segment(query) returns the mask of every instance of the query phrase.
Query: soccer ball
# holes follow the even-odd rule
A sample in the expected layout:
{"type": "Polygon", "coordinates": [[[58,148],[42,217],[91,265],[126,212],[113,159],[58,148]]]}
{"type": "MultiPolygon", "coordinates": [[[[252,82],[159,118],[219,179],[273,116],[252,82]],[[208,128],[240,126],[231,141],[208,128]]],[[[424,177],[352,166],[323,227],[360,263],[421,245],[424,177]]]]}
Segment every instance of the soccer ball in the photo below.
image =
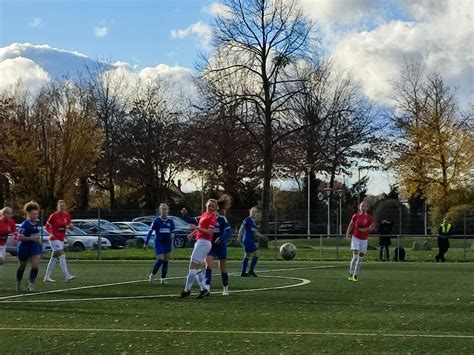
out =
{"type": "Polygon", "coordinates": [[[296,247],[294,244],[290,243],[284,243],[280,248],[280,253],[282,257],[286,260],[290,260],[294,258],[296,255],[296,247]]]}

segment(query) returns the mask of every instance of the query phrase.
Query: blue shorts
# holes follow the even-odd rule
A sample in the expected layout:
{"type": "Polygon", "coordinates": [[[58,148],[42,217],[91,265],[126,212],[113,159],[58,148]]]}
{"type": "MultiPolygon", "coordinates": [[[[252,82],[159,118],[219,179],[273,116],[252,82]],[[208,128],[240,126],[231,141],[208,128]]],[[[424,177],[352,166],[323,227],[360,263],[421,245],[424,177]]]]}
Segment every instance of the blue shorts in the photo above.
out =
{"type": "Polygon", "coordinates": [[[258,250],[258,246],[256,242],[252,241],[250,242],[245,242],[243,243],[244,251],[247,253],[252,253],[258,250]]]}
{"type": "Polygon", "coordinates": [[[210,252],[209,251],[208,256],[212,256],[215,260],[216,259],[220,260],[227,259],[227,245],[224,243],[220,243],[218,244],[213,244],[213,245],[210,252]]]}
{"type": "Polygon", "coordinates": [[[170,253],[172,250],[172,246],[171,242],[167,243],[160,243],[156,241],[154,246],[156,255],[170,253]]]}
{"type": "Polygon", "coordinates": [[[17,256],[20,261],[26,261],[33,256],[37,255],[41,255],[42,249],[40,244],[28,242],[29,243],[20,243],[17,248],[17,256]]]}

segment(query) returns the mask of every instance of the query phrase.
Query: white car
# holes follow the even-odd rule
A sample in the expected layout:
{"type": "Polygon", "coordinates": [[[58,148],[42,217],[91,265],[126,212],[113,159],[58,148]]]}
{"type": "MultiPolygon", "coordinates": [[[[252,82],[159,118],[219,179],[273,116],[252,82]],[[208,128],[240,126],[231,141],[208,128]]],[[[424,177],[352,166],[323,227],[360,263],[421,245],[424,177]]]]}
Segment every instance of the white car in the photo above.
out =
{"type": "MultiPolygon", "coordinates": [[[[6,245],[6,252],[10,253],[11,255],[16,256],[17,254],[17,244],[14,243],[14,239],[12,235],[9,235],[6,245]]],[[[48,252],[52,250],[49,240],[49,235],[46,230],[43,229],[42,232],[43,233],[42,238],[42,252],[48,252]]],[[[65,240],[64,245],[65,249],[68,245],[68,241],[66,240],[65,240]]],[[[20,225],[18,223],[17,226],[17,231],[20,225]]]]}
{"type": "MultiPolygon", "coordinates": [[[[97,236],[89,235],[78,227],[74,227],[71,229],[67,229],[66,236],[69,247],[72,247],[80,251],[92,249],[97,249],[99,244],[99,239],[97,236]]],[[[106,238],[102,236],[101,241],[102,249],[106,249],[111,248],[111,242],[106,238]]]]}

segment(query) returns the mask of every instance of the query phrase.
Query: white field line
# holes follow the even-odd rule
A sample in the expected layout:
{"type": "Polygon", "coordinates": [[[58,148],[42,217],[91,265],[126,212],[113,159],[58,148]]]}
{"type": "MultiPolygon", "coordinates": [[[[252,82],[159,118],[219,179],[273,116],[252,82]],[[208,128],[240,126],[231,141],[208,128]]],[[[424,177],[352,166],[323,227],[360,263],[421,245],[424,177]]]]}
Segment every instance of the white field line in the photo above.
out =
{"type": "MultiPolygon", "coordinates": [[[[70,302],[93,301],[117,300],[132,299],[142,299],[157,298],[176,297],[180,295],[174,294],[160,294],[158,295],[150,295],[128,296],[105,297],[83,298],[61,299],[33,300],[26,300],[0,301],[0,303],[49,303],[70,302]]],[[[262,278],[271,278],[286,279],[300,281],[299,283],[289,285],[268,287],[230,291],[232,293],[253,292],[271,290],[275,290],[296,287],[302,286],[310,283],[310,280],[305,279],[301,278],[280,276],[262,276],[262,278]]]]}
{"type": "Polygon", "coordinates": [[[263,335],[304,336],[328,336],[332,337],[336,336],[355,337],[377,337],[400,338],[439,338],[462,339],[474,339],[474,335],[437,334],[413,334],[391,333],[368,333],[346,332],[329,332],[307,331],[257,331],[253,330],[250,332],[247,330],[198,330],[192,329],[188,330],[182,329],[124,329],[118,328],[114,329],[94,328],[38,328],[16,327],[0,327],[0,331],[13,331],[36,332],[49,332],[54,333],[71,332],[104,333],[108,332],[117,333],[134,333],[167,334],[165,333],[174,334],[229,334],[233,335],[237,334],[246,336],[259,335],[263,335]]]}
{"type": "MultiPolygon", "coordinates": [[[[26,293],[15,295],[0,297],[0,303],[5,303],[5,301],[12,299],[36,296],[48,294],[59,293],[87,289],[106,287],[129,284],[145,282],[148,282],[148,279],[138,279],[140,280],[135,280],[112,283],[85,286],[54,290],[37,292],[31,293],[26,293]]],[[[333,268],[338,266],[336,265],[326,265],[328,266],[323,266],[305,267],[285,269],[281,269],[259,270],[259,273],[277,272],[284,271],[288,271],[303,270],[312,269],[333,268]]],[[[187,276],[178,276],[174,277],[169,277],[166,279],[175,279],[184,278],[187,276]]],[[[234,273],[230,273],[230,275],[237,275],[241,272],[236,272],[234,273]]],[[[150,296],[143,296],[143,298],[152,297],[150,296]]],[[[160,297],[169,297],[168,295],[164,296],[164,295],[160,297]]]]}

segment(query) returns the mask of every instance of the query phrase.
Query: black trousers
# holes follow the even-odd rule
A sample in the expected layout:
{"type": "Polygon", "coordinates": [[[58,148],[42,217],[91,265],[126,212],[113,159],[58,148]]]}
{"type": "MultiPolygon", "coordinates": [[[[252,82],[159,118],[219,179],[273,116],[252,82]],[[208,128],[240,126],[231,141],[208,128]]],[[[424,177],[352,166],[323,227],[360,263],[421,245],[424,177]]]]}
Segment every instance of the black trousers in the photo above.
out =
{"type": "Polygon", "coordinates": [[[438,238],[438,245],[439,251],[437,255],[435,257],[436,261],[439,261],[444,262],[445,260],[445,256],[444,256],[448,250],[450,245],[449,244],[449,239],[447,238],[438,238]]]}

